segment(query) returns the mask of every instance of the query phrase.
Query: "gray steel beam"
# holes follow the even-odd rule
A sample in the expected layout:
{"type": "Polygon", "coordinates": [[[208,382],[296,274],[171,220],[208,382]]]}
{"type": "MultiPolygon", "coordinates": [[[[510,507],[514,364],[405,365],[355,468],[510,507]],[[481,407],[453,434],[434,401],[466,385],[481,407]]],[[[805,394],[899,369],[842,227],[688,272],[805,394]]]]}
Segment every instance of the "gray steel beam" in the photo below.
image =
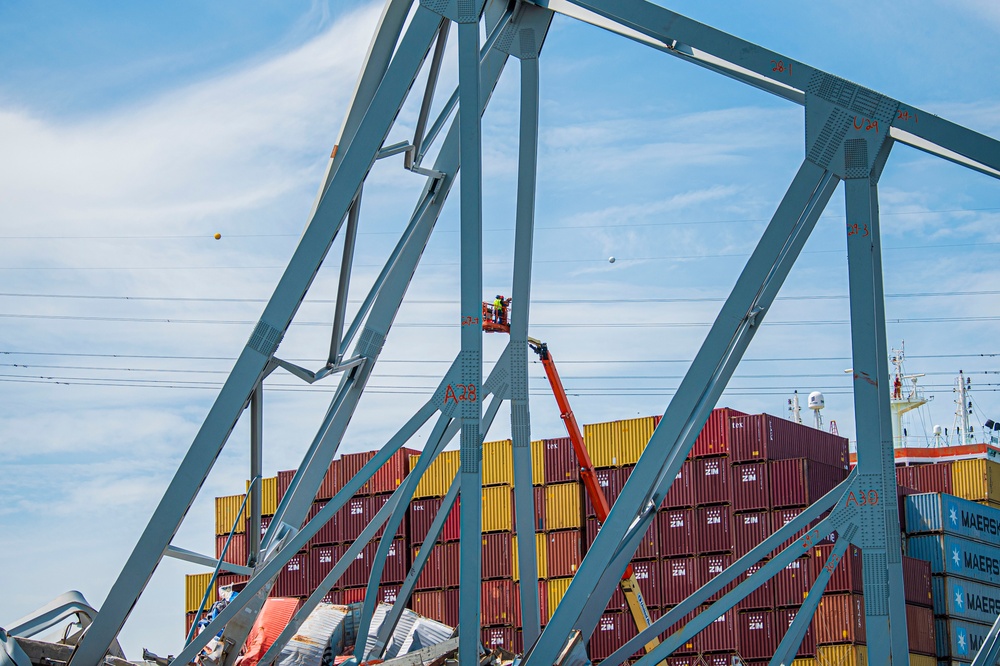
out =
{"type": "Polygon", "coordinates": [[[359,218],[361,199],[360,190],[349,209],[339,278],[334,321],[331,337],[331,343],[328,358],[327,367],[332,368],[339,364],[344,352],[340,351],[346,315],[347,306],[359,218]]]}
{"type": "Polygon", "coordinates": [[[250,489],[250,506],[248,531],[248,559],[245,564],[251,567],[255,566],[259,556],[261,531],[263,467],[262,459],[263,453],[263,383],[261,380],[251,395],[250,410],[250,489]]]}
{"type": "Polygon", "coordinates": [[[413,166],[415,155],[422,154],[421,147],[423,140],[430,109],[436,89],[451,23],[446,19],[442,18],[431,62],[429,68],[425,89],[414,131],[414,137],[410,148],[404,158],[404,167],[408,169],[413,166]]]}
{"type": "Polygon", "coordinates": [[[579,619],[589,600],[593,603],[606,603],[607,599],[591,598],[591,593],[612,559],[630,524],[648,501],[659,504],[679,470],[688,452],[762,320],[837,184],[837,178],[828,171],[808,161],[804,161],[711,329],[652,437],[560,604],[537,644],[527,656],[526,666],[551,665],[572,630],[577,629],[588,637],[594,628],[579,626],[579,619]]]}

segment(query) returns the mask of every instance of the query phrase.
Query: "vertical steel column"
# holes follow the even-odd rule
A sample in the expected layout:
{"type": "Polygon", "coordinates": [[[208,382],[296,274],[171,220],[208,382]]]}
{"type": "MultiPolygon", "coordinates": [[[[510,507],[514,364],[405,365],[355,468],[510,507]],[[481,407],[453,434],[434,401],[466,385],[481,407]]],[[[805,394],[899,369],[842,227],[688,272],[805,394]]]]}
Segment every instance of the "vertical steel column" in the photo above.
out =
{"type": "Polygon", "coordinates": [[[248,544],[248,560],[246,564],[251,567],[255,566],[259,557],[261,534],[262,496],[262,439],[263,417],[263,382],[259,382],[251,396],[250,409],[250,477],[251,481],[249,525],[247,530],[248,544]]]}
{"type": "Polygon", "coordinates": [[[481,519],[482,328],[479,322],[482,315],[482,209],[481,198],[482,176],[479,46],[479,11],[471,0],[460,0],[458,4],[459,110],[460,156],[462,171],[460,186],[461,265],[460,269],[461,339],[461,383],[450,394],[460,405],[461,434],[460,439],[460,486],[464,504],[460,516],[460,556],[459,657],[462,664],[477,664],[480,641],[481,519]]]}
{"type": "Polygon", "coordinates": [[[855,413],[860,491],[848,499],[865,514],[860,522],[861,531],[856,543],[863,548],[863,562],[867,635],[870,663],[904,665],[908,660],[906,616],[902,574],[902,554],[896,497],[896,485],[889,399],[890,382],[888,369],[877,191],[877,176],[846,179],[845,185],[855,413]]]}
{"type": "Polygon", "coordinates": [[[528,335],[537,159],[538,117],[538,58],[521,58],[521,93],[518,175],[512,304],[510,323],[511,367],[511,431],[512,435],[515,499],[515,516],[521,579],[520,598],[523,637],[524,645],[534,644],[540,632],[540,615],[537,580],[537,558],[535,536],[535,513],[533,489],[528,382],[528,335]]]}

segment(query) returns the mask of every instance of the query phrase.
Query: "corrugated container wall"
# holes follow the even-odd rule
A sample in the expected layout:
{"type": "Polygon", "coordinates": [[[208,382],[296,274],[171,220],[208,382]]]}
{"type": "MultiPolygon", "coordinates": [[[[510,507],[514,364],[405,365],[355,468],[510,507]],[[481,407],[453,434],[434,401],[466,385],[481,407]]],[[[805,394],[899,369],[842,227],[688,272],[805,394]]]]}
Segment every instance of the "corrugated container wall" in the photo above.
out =
{"type": "Polygon", "coordinates": [[[813,618],[817,644],[851,643],[866,644],[864,598],[859,594],[825,594],[821,600],[813,618]]]}
{"type": "Polygon", "coordinates": [[[766,462],[759,462],[731,466],[732,501],[734,512],[757,511],[765,511],[771,508],[770,499],[769,466],[766,462]]]}
{"type": "Polygon", "coordinates": [[[562,578],[560,579],[549,579],[547,582],[547,604],[549,617],[545,618],[546,624],[551,618],[566,592],[573,578],[562,578]]]}
{"type": "Polygon", "coordinates": [[[582,535],[580,529],[575,529],[548,533],[547,544],[547,578],[555,578],[573,576],[576,572],[582,559],[582,535]]]}
{"type": "Polygon", "coordinates": [[[577,483],[561,483],[545,487],[545,526],[547,530],[573,529],[579,529],[583,527],[583,517],[582,486],[577,483]]]}
{"type": "Polygon", "coordinates": [[[342,488],[340,473],[340,458],[331,461],[323,480],[317,493],[316,499],[332,499],[342,488]]]}
{"type": "Polygon", "coordinates": [[[513,531],[513,514],[512,489],[508,486],[496,486],[492,487],[483,487],[482,492],[482,533],[502,531],[507,532],[513,531]]]}
{"type": "Polygon", "coordinates": [[[1000,506],[1000,463],[985,459],[957,460],[952,465],[952,477],[954,489],[954,494],[965,499],[980,502],[986,502],[994,506],[1000,506]]]}
{"type": "Polygon", "coordinates": [[[778,647],[778,631],[774,612],[769,610],[756,610],[737,614],[737,628],[739,651],[743,659],[749,660],[771,658],[778,647]]]}
{"type": "Polygon", "coordinates": [[[939,492],[953,494],[953,483],[952,466],[951,462],[911,466],[896,466],[896,476],[898,485],[914,489],[922,493],[933,492],[939,492]]]}
{"type": "Polygon", "coordinates": [[[579,481],[580,466],[569,437],[542,440],[544,449],[544,484],[552,484],[573,481],[579,481]]]}
{"type": "Polygon", "coordinates": [[[513,538],[509,532],[499,532],[482,535],[482,549],[481,570],[483,579],[508,578],[513,577],[513,538]]]}
{"type": "Polygon", "coordinates": [[[823,665],[832,664],[839,666],[868,666],[867,649],[864,645],[826,645],[817,647],[816,652],[816,662],[823,665]]]}
{"type": "MultiPolygon", "coordinates": [[[[544,533],[536,533],[536,553],[537,575],[538,580],[547,578],[548,561],[547,556],[548,551],[547,547],[548,543],[547,535],[544,533]]],[[[516,533],[513,537],[512,550],[513,548],[513,578],[516,582],[520,579],[519,562],[519,556],[517,547],[518,541],[516,533]]]]}
{"type": "MultiPolygon", "coordinates": [[[[261,511],[262,515],[272,515],[276,512],[278,500],[277,477],[267,477],[261,479],[261,500],[262,504],[261,511]]],[[[250,481],[246,480],[246,490],[248,494],[250,490],[250,481]]],[[[249,516],[249,499],[245,513],[249,516]]]]}
{"type": "Polygon", "coordinates": [[[847,439],[780,418],[765,414],[749,416],[741,414],[731,420],[732,446],[732,459],[737,462],[747,462],[761,460],[779,460],[793,458],[806,458],[847,470],[849,463],[848,443],[847,439]]]}
{"type": "MultiPolygon", "coordinates": [[[[347,453],[342,455],[340,459],[340,463],[338,472],[339,476],[339,483],[343,487],[376,455],[376,451],[363,451],[365,452],[347,453]]],[[[354,494],[357,495],[369,495],[373,493],[371,481],[369,480],[362,485],[354,494]]]]}
{"type": "MultiPolygon", "coordinates": [[[[459,451],[443,451],[438,456],[428,467],[418,484],[414,494],[414,498],[442,497],[446,494],[460,467],[459,451]]],[[[409,458],[409,469],[414,470],[421,456],[414,455],[409,458]]]]}
{"type": "Polygon", "coordinates": [[[215,498],[216,526],[216,535],[225,534],[229,534],[231,530],[235,533],[241,533],[245,532],[245,508],[243,516],[239,516],[245,495],[242,494],[215,498]]]}
{"type": "Polygon", "coordinates": [[[933,592],[934,614],[940,616],[948,616],[958,619],[987,624],[991,624],[997,620],[997,609],[1000,609],[1000,588],[969,580],[947,577],[933,577],[933,592]]]}
{"type": "Polygon", "coordinates": [[[931,573],[968,578],[1000,586],[1000,557],[995,546],[988,545],[968,539],[947,535],[931,535],[910,536],[907,540],[906,549],[910,556],[929,563],[931,573]]]}
{"type": "Polygon", "coordinates": [[[741,412],[728,408],[715,408],[709,416],[705,425],[696,439],[689,455],[691,458],[710,456],[728,455],[730,451],[730,419],[736,416],[746,416],[741,412]]]}
{"type": "Polygon", "coordinates": [[[214,604],[217,599],[214,587],[210,588],[212,576],[211,572],[202,574],[190,574],[185,576],[185,613],[197,612],[201,606],[206,590],[210,590],[205,606],[206,610],[214,604]]]}
{"type": "Polygon", "coordinates": [[[909,495],[904,497],[905,507],[906,532],[910,534],[931,533],[944,533],[967,538],[993,545],[1000,545],[1000,509],[994,508],[956,497],[934,493],[909,495]]]}
{"type": "Polygon", "coordinates": [[[373,494],[393,493],[398,487],[409,471],[409,458],[418,452],[412,449],[402,448],[388,458],[390,459],[376,471],[367,485],[373,494]]]}
{"type": "Polygon", "coordinates": [[[618,467],[636,464],[651,436],[655,427],[654,417],[645,417],[607,423],[591,424],[584,424],[584,434],[585,444],[594,466],[598,468],[618,467]]]}
{"type": "Polygon", "coordinates": [[[484,442],[482,446],[482,485],[486,486],[499,485],[513,485],[512,439],[495,441],[484,442]]]}

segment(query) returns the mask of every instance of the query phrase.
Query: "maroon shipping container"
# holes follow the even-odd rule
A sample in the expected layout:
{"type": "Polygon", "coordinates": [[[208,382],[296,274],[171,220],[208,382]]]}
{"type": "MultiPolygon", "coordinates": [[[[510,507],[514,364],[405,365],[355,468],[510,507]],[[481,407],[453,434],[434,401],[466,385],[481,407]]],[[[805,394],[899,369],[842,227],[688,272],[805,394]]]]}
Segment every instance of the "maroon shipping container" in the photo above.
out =
{"type": "MultiPolygon", "coordinates": [[[[351,587],[367,585],[371,570],[374,553],[370,548],[371,544],[368,544],[355,556],[353,561],[348,567],[340,581],[344,587],[351,587]]],[[[349,545],[345,544],[341,546],[340,557],[345,556],[349,545]]]]}
{"type": "Polygon", "coordinates": [[[509,533],[482,534],[482,579],[505,578],[513,578],[513,535],[509,533]]]}
{"type": "Polygon", "coordinates": [[[672,606],[679,603],[696,591],[699,587],[699,558],[689,557],[674,559],[662,560],[660,564],[661,568],[660,575],[661,589],[659,594],[661,606],[672,606]]]}
{"type": "Polygon", "coordinates": [[[696,505],[721,504],[729,504],[732,500],[732,491],[729,472],[730,467],[728,458],[703,458],[694,461],[692,480],[696,505]]]}
{"type": "Polygon", "coordinates": [[[356,587],[354,588],[346,588],[342,590],[342,598],[344,604],[358,603],[364,601],[366,593],[366,587],[356,587]]]}
{"type": "MultiPolygon", "coordinates": [[[[728,568],[732,562],[732,556],[728,554],[719,554],[715,555],[704,556],[697,558],[699,563],[698,578],[700,585],[704,585],[728,568]]],[[[734,581],[723,587],[720,591],[715,593],[707,599],[708,602],[713,602],[717,600],[724,594],[733,589],[737,583],[734,581]]]]}
{"type": "Polygon", "coordinates": [[[897,485],[915,489],[920,493],[928,493],[932,492],[939,493],[953,494],[952,468],[950,462],[899,467],[896,468],[897,485]]]}
{"type": "Polygon", "coordinates": [[[376,513],[371,497],[353,497],[345,504],[345,513],[339,520],[340,542],[352,542],[357,540],[363,530],[372,519],[376,513]]]}
{"type": "Polygon", "coordinates": [[[741,415],[731,419],[730,425],[732,448],[731,457],[734,462],[749,462],[763,460],[781,460],[793,458],[805,458],[847,470],[849,463],[848,440],[817,429],[766,414],[749,416],[741,415]]]}
{"type": "MultiPolygon", "coordinates": [[[[445,544],[438,544],[434,546],[422,570],[415,587],[417,590],[440,589],[449,588],[458,586],[459,575],[458,571],[460,559],[459,542],[450,542],[445,544]]],[[[414,545],[412,555],[414,561],[419,554],[419,547],[414,545]]]]}
{"type": "Polygon", "coordinates": [[[694,542],[696,553],[733,552],[733,540],[730,525],[730,507],[726,505],[702,507],[695,509],[694,534],[694,542]]]}
{"type": "Polygon", "coordinates": [[[632,562],[632,569],[647,606],[651,608],[658,608],[665,605],[662,599],[662,595],[664,583],[661,577],[662,569],[657,561],[632,562]]]}
{"type": "MultiPolygon", "coordinates": [[[[533,488],[534,500],[535,532],[541,532],[546,529],[545,494],[546,490],[544,486],[537,486],[533,488]]],[[[516,500],[515,502],[515,512],[516,510],[516,500]]],[[[515,523],[515,532],[517,531],[515,523]]],[[[515,519],[516,522],[516,514],[515,519]]]]}
{"type": "Polygon", "coordinates": [[[277,501],[280,502],[286,493],[297,470],[283,470],[276,473],[277,501]]]}
{"type": "MultiPolygon", "coordinates": [[[[599,485],[600,486],[609,505],[613,505],[615,501],[620,494],[625,483],[630,475],[633,468],[632,466],[625,467],[596,470],[595,474],[599,485]]],[[[584,493],[586,517],[596,517],[596,511],[594,506],[590,499],[589,493],[584,493]]]]}
{"type": "MultiPolygon", "coordinates": [[[[408,551],[405,539],[398,538],[391,541],[380,580],[380,584],[394,584],[403,582],[409,569],[408,551]]],[[[374,540],[367,545],[365,549],[369,564],[373,562],[380,544],[378,540],[374,540]]]]}
{"type": "Polygon", "coordinates": [[[660,557],[692,556],[697,552],[694,539],[694,509],[671,509],[659,513],[657,517],[659,542],[659,551],[660,557]]]}
{"type": "Polygon", "coordinates": [[[228,535],[220,535],[216,537],[216,550],[215,554],[216,558],[221,559],[226,562],[243,566],[247,565],[248,555],[248,541],[246,533],[233,533],[231,540],[228,535]],[[225,555],[223,558],[223,551],[225,548],[225,555]],[[227,548],[227,539],[229,542],[227,548]]]}
{"type": "Polygon", "coordinates": [[[863,596],[859,594],[824,594],[815,613],[813,620],[817,645],[848,643],[859,644],[866,644],[864,604],[863,596]]]}
{"type": "Polygon", "coordinates": [[[736,613],[733,609],[723,614],[699,633],[695,640],[699,652],[730,652],[738,649],[738,637],[736,629],[736,613]]]}
{"type": "Polygon", "coordinates": [[[800,606],[808,595],[808,593],[816,578],[816,567],[810,558],[800,558],[791,562],[772,579],[775,597],[775,607],[779,608],[794,606],[800,606]]]}
{"type": "MultiPolygon", "coordinates": [[[[801,514],[804,508],[785,508],[783,509],[773,509],[771,513],[772,532],[779,530],[801,514]]],[[[782,549],[800,540],[820,519],[816,519],[800,530],[792,537],[788,539],[775,550],[782,549]]],[[[823,535],[821,539],[817,542],[815,539],[811,539],[808,545],[812,545],[816,543],[823,544],[832,544],[836,538],[836,531],[828,535],[823,535]]],[[[808,552],[804,543],[800,543],[801,552],[804,554],[808,552]]]]}
{"type": "Polygon", "coordinates": [[[574,576],[582,560],[582,535],[580,530],[564,530],[556,532],[550,532],[547,536],[547,576],[550,578],[574,576]]]}
{"type": "Polygon", "coordinates": [[[310,580],[310,588],[316,588],[333,568],[340,554],[340,550],[339,546],[333,545],[320,545],[311,547],[309,568],[310,580]]]}
{"type": "Polygon", "coordinates": [[[237,592],[243,588],[241,584],[245,584],[249,580],[249,576],[220,572],[216,579],[215,590],[216,588],[216,595],[219,596],[221,588],[231,585],[238,585],[234,588],[237,592]]]}
{"type": "Polygon", "coordinates": [[[741,557],[762,542],[765,538],[771,534],[771,523],[770,516],[766,510],[732,515],[733,542],[736,556],[741,557]]]}
{"type": "MultiPolygon", "coordinates": [[[[307,547],[337,543],[342,541],[338,527],[340,519],[346,513],[346,508],[341,508],[326,524],[322,526],[316,534],[307,542],[307,547]]],[[[311,521],[326,505],[327,501],[316,501],[310,508],[307,521],[311,521]]]]}
{"type": "Polygon", "coordinates": [[[733,660],[737,655],[737,653],[731,652],[703,655],[704,662],[705,666],[730,666],[734,663],[740,664],[743,666],[757,666],[757,664],[752,664],[747,661],[739,660],[735,662],[733,660]]]}
{"type": "Polygon", "coordinates": [[[282,597],[307,597],[311,592],[308,562],[308,556],[303,553],[297,553],[291,557],[278,574],[271,596],[282,597]]]}
{"type": "Polygon", "coordinates": [[[344,605],[343,596],[343,589],[335,589],[327,592],[322,599],[323,603],[328,603],[338,605],[344,605]]]}
{"type": "Polygon", "coordinates": [[[774,508],[791,507],[804,507],[813,503],[835,487],[847,477],[847,470],[803,458],[795,458],[770,462],[771,488],[771,504],[774,508]]]}
{"type": "Polygon", "coordinates": [[[482,644],[487,651],[491,651],[497,649],[517,654],[522,651],[520,639],[521,637],[520,632],[510,625],[505,627],[495,627],[483,628],[481,632],[482,644]]]}
{"type": "Polygon", "coordinates": [[[904,556],[902,563],[905,600],[907,604],[926,607],[932,607],[932,590],[931,567],[929,562],[915,558],[904,556]]]}
{"type": "Polygon", "coordinates": [[[378,587],[377,596],[378,594],[377,602],[385,604],[394,604],[396,601],[399,593],[401,589],[401,585],[383,585],[378,587]]]}
{"type": "Polygon", "coordinates": [[[580,466],[569,437],[549,439],[544,440],[544,480],[546,485],[570,481],[579,481],[580,466]]]}
{"type": "Polygon", "coordinates": [[[694,488],[692,480],[694,462],[690,460],[686,460],[682,465],[680,470],[671,485],[660,505],[661,509],[692,507],[695,505],[694,488]]]}
{"type": "Polygon", "coordinates": [[[270,526],[273,516],[261,516],[261,525],[260,538],[262,542],[270,526]]]}
{"type": "Polygon", "coordinates": [[[513,581],[509,579],[484,581],[481,585],[481,625],[486,626],[507,625],[520,626],[519,610],[519,600],[515,593],[513,581]]]}
{"type": "MultiPolygon", "coordinates": [[[[337,472],[339,479],[339,484],[343,487],[376,455],[375,450],[355,453],[348,453],[341,456],[337,472]]],[[[355,496],[372,494],[372,483],[370,479],[362,485],[354,494],[355,496]]]]}
{"type": "MultiPolygon", "coordinates": [[[[375,495],[370,497],[371,514],[371,518],[374,518],[375,514],[387,503],[391,495],[385,494],[380,495],[375,495]]],[[[404,513],[394,535],[394,538],[407,538],[408,532],[408,528],[407,513],[404,513]]],[[[381,537],[385,531],[384,525],[375,534],[376,539],[381,537]]],[[[349,539],[344,538],[344,542],[349,539]]]]}
{"type": "Polygon", "coordinates": [[[659,521],[655,518],[651,521],[650,526],[638,547],[634,555],[634,560],[650,560],[659,558],[659,521]]]}
{"type": "MultiPolygon", "coordinates": [[[[775,624],[777,631],[779,643],[784,637],[799,611],[798,607],[774,611],[776,620],[775,624]]],[[[815,655],[816,649],[816,640],[811,622],[807,628],[799,647],[797,655],[802,656],[811,656],[815,655]]]]}
{"type": "Polygon", "coordinates": [[[414,449],[402,448],[388,458],[390,459],[377,470],[367,485],[371,488],[372,494],[392,493],[399,487],[409,470],[409,457],[421,453],[414,449]]]}
{"type": "Polygon", "coordinates": [[[767,510],[771,508],[770,499],[769,468],[767,462],[759,462],[731,466],[732,503],[734,512],[738,512],[767,510]]]}
{"type": "Polygon", "coordinates": [[[908,639],[908,648],[911,653],[926,655],[936,655],[935,624],[933,610],[929,608],[906,604],[906,615],[908,639]]]}
{"type": "Polygon", "coordinates": [[[418,614],[454,627],[458,625],[459,590],[433,590],[416,592],[412,596],[413,610],[418,614]]]}
{"type": "Polygon", "coordinates": [[[770,610],[752,610],[738,613],[736,617],[739,652],[743,659],[749,660],[770,658],[774,655],[779,642],[775,614],[770,610]]]}
{"type": "Polygon", "coordinates": [[[706,423],[693,444],[689,457],[693,458],[724,455],[728,455],[731,447],[730,418],[746,415],[741,412],[728,408],[715,408],[709,416],[706,423]]]}
{"type": "MultiPolygon", "coordinates": [[[[734,608],[739,611],[748,610],[762,610],[774,608],[774,594],[772,580],[768,580],[738,603],[734,608]]],[[[737,584],[748,578],[760,570],[764,563],[763,562],[749,567],[746,572],[737,579],[737,584]]]]}
{"type": "Polygon", "coordinates": [[[316,496],[316,500],[325,500],[332,499],[343,487],[339,470],[340,464],[340,459],[334,459],[328,468],[316,496]]]}
{"type": "MultiPolygon", "coordinates": [[[[860,549],[850,544],[834,570],[826,587],[826,593],[852,593],[859,594],[863,593],[862,566],[862,554],[860,549]]],[[[826,564],[834,545],[819,545],[814,550],[814,570],[817,576],[826,564]]]]}
{"type": "MultiPolygon", "coordinates": [[[[541,624],[544,626],[546,623],[548,615],[548,598],[547,591],[548,589],[546,580],[537,580],[538,592],[539,608],[541,624]]],[[[515,596],[520,604],[520,594],[521,586],[520,581],[515,581],[515,596]]]]}
{"type": "MultiPolygon", "coordinates": [[[[441,498],[429,498],[427,499],[413,500],[410,505],[408,513],[411,545],[417,546],[422,544],[437,513],[440,508],[442,502],[441,498]]],[[[457,499],[445,522],[438,540],[441,542],[458,541],[460,536],[460,511],[457,499]]]]}
{"type": "Polygon", "coordinates": [[[603,614],[589,640],[589,655],[592,660],[602,660],[608,657],[632,637],[636,634],[634,622],[628,613],[616,612],[603,614]]]}

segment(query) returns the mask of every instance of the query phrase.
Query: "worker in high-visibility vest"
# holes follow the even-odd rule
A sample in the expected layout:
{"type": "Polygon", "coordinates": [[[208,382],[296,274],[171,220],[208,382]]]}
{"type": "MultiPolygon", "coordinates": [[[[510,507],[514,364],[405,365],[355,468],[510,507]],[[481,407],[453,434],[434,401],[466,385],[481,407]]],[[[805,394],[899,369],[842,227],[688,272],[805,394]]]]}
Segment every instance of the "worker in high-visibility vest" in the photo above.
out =
{"type": "Polygon", "coordinates": [[[497,295],[493,304],[493,317],[494,323],[503,324],[505,319],[504,313],[505,309],[504,299],[501,295],[497,295]]]}

